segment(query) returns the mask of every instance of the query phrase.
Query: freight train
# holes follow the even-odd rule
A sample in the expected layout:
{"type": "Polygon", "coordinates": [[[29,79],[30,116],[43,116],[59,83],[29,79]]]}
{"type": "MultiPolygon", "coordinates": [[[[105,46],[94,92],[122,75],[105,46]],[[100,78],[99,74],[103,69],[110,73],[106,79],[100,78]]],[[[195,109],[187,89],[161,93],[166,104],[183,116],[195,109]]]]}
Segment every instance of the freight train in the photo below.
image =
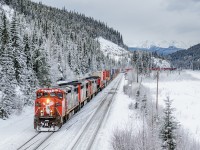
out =
{"type": "Polygon", "coordinates": [[[94,73],[90,76],[86,78],[80,80],[68,82],[62,81],[58,82],[58,84],[56,87],[48,88],[43,88],[36,91],[35,109],[34,122],[34,128],[38,131],[57,131],[72,115],[78,111],[88,102],[99,92],[119,73],[119,69],[111,69],[113,70],[109,70],[99,71],[94,73]]]}

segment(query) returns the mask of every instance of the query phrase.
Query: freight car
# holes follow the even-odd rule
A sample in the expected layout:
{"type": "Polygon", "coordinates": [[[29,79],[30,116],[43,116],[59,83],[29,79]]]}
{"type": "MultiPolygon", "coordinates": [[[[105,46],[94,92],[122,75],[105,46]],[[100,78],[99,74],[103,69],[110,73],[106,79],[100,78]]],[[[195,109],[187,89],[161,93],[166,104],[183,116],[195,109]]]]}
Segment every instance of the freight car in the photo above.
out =
{"type": "Polygon", "coordinates": [[[92,76],[82,79],[78,81],[64,82],[58,83],[57,87],[51,88],[46,88],[40,89],[36,91],[35,109],[34,122],[34,128],[38,131],[57,131],[72,115],[78,111],[88,102],[100,91],[119,73],[119,69],[112,69],[112,71],[110,70],[106,70],[93,73],[92,76]]]}

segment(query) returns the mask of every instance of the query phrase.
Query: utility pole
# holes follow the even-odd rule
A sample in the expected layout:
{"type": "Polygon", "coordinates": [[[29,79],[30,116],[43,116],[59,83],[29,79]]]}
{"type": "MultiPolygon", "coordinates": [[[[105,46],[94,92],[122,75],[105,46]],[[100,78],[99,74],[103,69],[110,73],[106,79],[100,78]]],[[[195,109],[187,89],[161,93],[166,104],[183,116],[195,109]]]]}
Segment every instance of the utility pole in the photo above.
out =
{"type": "Polygon", "coordinates": [[[145,131],[144,118],[145,117],[144,114],[145,116],[144,111],[144,107],[143,109],[143,150],[145,150],[145,131]]]}
{"type": "Polygon", "coordinates": [[[138,65],[136,66],[137,72],[137,84],[138,82],[138,65]]]}
{"type": "Polygon", "coordinates": [[[158,118],[158,89],[159,75],[159,68],[157,71],[157,86],[156,99],[156,112],[158,118]]]}
{"type": "Polygon", "coordinates": [[[146,103],[147,99],[145,94],[142,100],[142,107],[143,121],[143,141],[142,139],[143,143],[142,141],[143,145],[143,150],[147,149],[146,148],[145,143],[146,143],[145,136],[145,122],[146,108],[146,103]]]}

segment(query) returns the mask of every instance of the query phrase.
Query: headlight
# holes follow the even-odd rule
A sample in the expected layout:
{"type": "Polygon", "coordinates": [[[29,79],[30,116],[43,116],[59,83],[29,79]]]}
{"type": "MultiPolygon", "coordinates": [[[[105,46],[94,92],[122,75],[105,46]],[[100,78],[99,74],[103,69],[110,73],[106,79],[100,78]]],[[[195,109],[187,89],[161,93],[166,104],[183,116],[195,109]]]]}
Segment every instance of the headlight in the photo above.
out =
{"type": "Polygon", "coordinates": [[[35,106],[40,107],[41,105],[38,101],[35,105],[35,106]]]}
{"type": "Polygon", "coordinates": [[[48,98],[46,102],[48,105],[50,101],[48,98]]]}
{"type": "Polygon", "coordinates": [[[42,109],[40,112],[41,116],[44,116],[44,113],[42,109]]]}

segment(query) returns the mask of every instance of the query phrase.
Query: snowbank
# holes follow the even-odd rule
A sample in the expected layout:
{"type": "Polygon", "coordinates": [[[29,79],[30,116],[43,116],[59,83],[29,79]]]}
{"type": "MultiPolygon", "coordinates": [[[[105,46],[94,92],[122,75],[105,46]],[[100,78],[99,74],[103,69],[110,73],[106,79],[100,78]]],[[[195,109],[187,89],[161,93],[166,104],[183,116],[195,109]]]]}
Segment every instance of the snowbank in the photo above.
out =
{"type": "Polygon", "coordinates": [[[162,68],[170,68],[171,65],[170,64],[167,60],[161,60],[163,59],[153,57],[152,59],[152,63],[157,67],[162,68]]]}
{"type": "MultiPolygon", "coordinates": [[[[136,135],[141,129],[142,125],[142,122],[140,116],[139,118],[137,112],[130,109],[129,108],[129,104],[134,103],[135,103],[135,100],[124,94],[123,89],[123,87],[126,83],[126,81],[124,77],[123,78],[119,86],[119,88],[117,91],[117,93],[110,109],[107,115],[107,118],[104,120],[104,124],[98,134],[97,139],[98,143],[95,143],[94,149],[97,150],[108,150],[112,149],[111,144],[111,143],[115,130],[118,129],[120,130],[132,128],[135,132],[136,135]]],[[[135,86],[137,86],[136,83],[135,86]]]]}
{"type": "MultiPolygon", "coordinates": [[[[184,71],[180,72],[176,71],[174,72],[164,72],[160,73],[159,80],[159,84],[158,101],[159,105],[164,106],[164,98],[165,100],[168,95],[173,101],[172,105],[175,109],[176,107],[175,115],[178,120],[182,126],[190,132],[191,136],[191,138],[195,138],[196,140],[200,141],[200,93],[199,89],[200,85],[200,71],[184,71]]],[[[154,101],[155,101],[156,97],[156,79],[154,78],[143,79],[143,85],[149,89],[154,101]]]]}

